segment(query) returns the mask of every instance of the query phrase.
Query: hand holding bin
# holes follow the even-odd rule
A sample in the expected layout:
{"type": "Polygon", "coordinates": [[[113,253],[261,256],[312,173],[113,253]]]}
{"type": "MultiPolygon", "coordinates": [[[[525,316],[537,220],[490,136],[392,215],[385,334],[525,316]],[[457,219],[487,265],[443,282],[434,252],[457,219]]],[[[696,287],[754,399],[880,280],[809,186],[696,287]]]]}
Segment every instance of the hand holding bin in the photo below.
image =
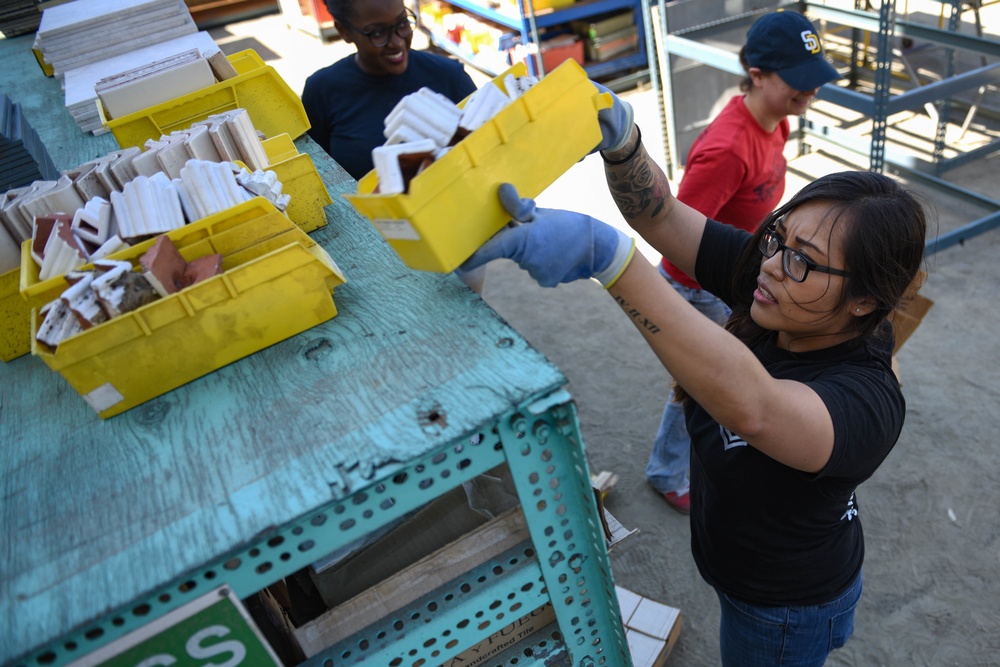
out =
{"type": "MultiPolygon", "coordinates": [[[[511,219],[496,197],[500,183],[512,183],[523,197],[536,197],[603,140],[597,112],[611,106],[611,97],[598,91],[578,63],[566,61],[410,181],[408,193],[389,195],[373,194],[378,182],[374,170],[359,180],[357,194],[344,194],[357,211],[369,219],[407,265],[414,269],[447,273],[457,268],[511,219]]],[[[505,76],[526,76],[526,67],[518,63],[488,84],[502,87],[505,76]]]]}

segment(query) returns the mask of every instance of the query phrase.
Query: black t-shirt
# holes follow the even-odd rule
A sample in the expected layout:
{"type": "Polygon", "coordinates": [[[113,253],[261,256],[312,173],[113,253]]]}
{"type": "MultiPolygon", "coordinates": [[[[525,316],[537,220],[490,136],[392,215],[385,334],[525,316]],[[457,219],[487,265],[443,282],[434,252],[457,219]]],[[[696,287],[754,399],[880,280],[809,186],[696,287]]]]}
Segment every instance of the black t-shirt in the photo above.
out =
{"type": "Polygon", "coordinates": [[[365,73],[357,65],[353,54],[315,72],[306,80],[301,99],[311,125],[308,134],[341,166],[357,180],[373,169],[371,150],[385,143],[384,120],[403,97],[425,86],[458,103],[477,89],[461,63],[446,57],[418,50],[410,50],[407,70],[401,75],[374,76],[365,73]]]}
{"type": "MultiPolygon", "coordinates": [[[[703,579],[735,598],[761,606],[806,606],[830,601],[846,590],[860,571],[864,554],[864,541],[855,488],[873,474],[897,441],[904,420],[905,402],[891,367],[892,336],[868,346],[854,347],[847,343],[807,353],[793,353],[776,347],[773,333],[753,349],[755,355],[774,377],[805,382],[822,398],[832,416],[835,438],[831,459],[820,473],[804,473],[773,460],[723,428],[695,403],[687,409],[687,424],[691,439],[691,523],[693,555],[703,579]]],[[[747,232],[709,220],[697,258],[696,277],[700,284],[732,306],[734,263],[751,237],[747,232]]],[[[753,291],[754,283],[737,289],[753,291]]]]}

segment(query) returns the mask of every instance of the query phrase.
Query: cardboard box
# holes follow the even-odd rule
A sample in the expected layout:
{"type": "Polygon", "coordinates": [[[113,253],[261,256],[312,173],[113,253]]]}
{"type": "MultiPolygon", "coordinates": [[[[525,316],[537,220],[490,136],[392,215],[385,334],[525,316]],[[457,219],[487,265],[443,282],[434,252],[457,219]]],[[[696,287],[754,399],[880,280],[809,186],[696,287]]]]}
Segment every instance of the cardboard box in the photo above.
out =
{"type": "MultiPolygon", "coordinates": [[[[358,582],[375,584],[296,628],[296,641],[308,658],[340,642],[488,561],[531,539],[521,506],[514,507],[470,530],[418,560],[414,557],[455,532],[455,526],[442,524],[443,512],[462,514],[465,498],[452,497],[446,501],[447,507],[434,507],[434,502],[351,557],[358,566],[330,572],[313,573],[313,579],[327,601],[343,599],[345,593],[358,589],[358,582]]],[[[553,611],[542,606],[462,652],[464,663],[454,659],[448,665],[470,667],[509,648],[555,620],[553,611]]],[[[628,531],[604,510],[604,524],[611,527],[607,532],[609,548],[638,531],[628,531]]],[[[490,472],[506,473],[505,465],[490,472]]]]}
{"type": "Polygon", "coordinates": [[[543,68],[546,73],[550,72],[567,60],[572,60],[582,66],[584,62],[584,42],[578,35],[566,35],[541,42],[540,46],[543,68]]]}
{"type": "Polygon", "coordinates": [[[629,10],[596,20],[589,21],[583,20],[570,22],[573,29],[584,38],[599,39],[605,38],[611,34],[635,25],[634,11],[629,10]]]}
{"type": "Polygon", "coordinates": [[[588,61],[595,62],[603,62],[638,48],[638,36],[637,27],[633,25],[602,37],[587,37],[585,41],[586,56],[588,61]]]}
{"type": "Polygon", "coordinates": [[[895,344],[893,354],[895,355],[920,324],[934,302],[916,292],[909,292],[904,297],[899,306],[890,317],[890,321],[893,325],[895,334],[895,344]]]}
{"type": "Polygon", "coordinates": [[[555,621],[555,614],[551,604],[547,603],[513,622],[443,664],[442,667],[478,667],[486,664],[491,658],[533,635],[555,621]]]}
{"type": "Polygon", "coordinates": [[[394,526],[371,543],[363,545],[335,562],[319,561],[310,568],[310,576],[327,606],[333,608],[377,586],[397,573],[405,570],[424,558],[483,525],[489,520],[470,508],[463,487],[457,487],[432,501],[394,526]]]}
{"type": "Polygon", "coordinates": [[[926,272],[920,271],[904,295],[899,306],[889,317],[894,329],[895,339],[894,348],[892,356],[892,369],[901,385],[902,381],[898,360],[896,356],[899,350],[920,324],[934,302],[918,293],[926,279],[926,272]]]}
{"type": "MultiPolygon", "coordinates": [[[[412,564],[404,567],[348,600],[296,629],[295,634],[299,644],[306,655],[311,657],[320,651],[358,632],[382,618],[393,613],[477,566],[529,539],[528,529],[522,512],[518,506],[485,523],[412,564]]],[[[406,546],[383,555],[395,560],[412,555],[406,546]]],[[[449,526],[438,526],[436,540],[441,539],[441,531],[450,531],[449,526]]],[[[368,551],[368,560],[376,560],[377,554],[368,551]]],[[[324,597],[330,597],[329,589],[324,597]]]]}

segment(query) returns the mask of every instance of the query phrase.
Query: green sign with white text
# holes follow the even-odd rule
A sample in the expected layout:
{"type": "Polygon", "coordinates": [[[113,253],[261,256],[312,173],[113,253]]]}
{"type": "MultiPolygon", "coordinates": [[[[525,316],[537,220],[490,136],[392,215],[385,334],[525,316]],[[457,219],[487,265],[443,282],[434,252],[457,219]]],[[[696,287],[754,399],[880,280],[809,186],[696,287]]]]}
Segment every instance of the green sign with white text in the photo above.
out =
{"type": "Polygon", "coordinates": [[[70,667],[247,667],[270,666],[280,667],[280,663],[264,640],[240,602],[234,598],[228,588],[221,588],[198,599],[131,633],[74,663],[70,667]]]}

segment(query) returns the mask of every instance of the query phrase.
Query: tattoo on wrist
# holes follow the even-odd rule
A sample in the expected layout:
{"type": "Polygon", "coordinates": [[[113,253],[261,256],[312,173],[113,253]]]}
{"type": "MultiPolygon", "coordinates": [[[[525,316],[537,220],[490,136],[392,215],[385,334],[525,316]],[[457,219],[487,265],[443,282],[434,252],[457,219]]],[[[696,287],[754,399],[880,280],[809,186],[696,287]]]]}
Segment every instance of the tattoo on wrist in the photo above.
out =
{"type": "Polygon", "coordinates": [[[607,181],[614,200],[620,211],[627,220],[643,217],[654,217],[660,214],[668,198],[670,187],[663,172],[652,161],[644,150],[639,159],[632,160],[622,173],[607,173],[607,181]]]}
{"type": "Polygon", "coordinates": [[[639,150],[642,143],[641,130],[638,125],[634,125],[636,140],[630,150],[626,154],[625,152],[628,146],[627,142],[620,150],[616,152],[616,157],[610,158],[602,151],[601,156],[607,166],[619,166],[627,163],[634,158],[639,150]],[[624,152],[625,156],[619,159],[615,159],[624,152]]]}
{"type": "Polygon", "coordinates": [[[634,320],[637,326],[651,334],[656,334],[662,331],[660,327],[643,316],[637,309],[633,307],[624,299],[618,295],[614,295],[614,299],[626,314],[634,320]]]}

